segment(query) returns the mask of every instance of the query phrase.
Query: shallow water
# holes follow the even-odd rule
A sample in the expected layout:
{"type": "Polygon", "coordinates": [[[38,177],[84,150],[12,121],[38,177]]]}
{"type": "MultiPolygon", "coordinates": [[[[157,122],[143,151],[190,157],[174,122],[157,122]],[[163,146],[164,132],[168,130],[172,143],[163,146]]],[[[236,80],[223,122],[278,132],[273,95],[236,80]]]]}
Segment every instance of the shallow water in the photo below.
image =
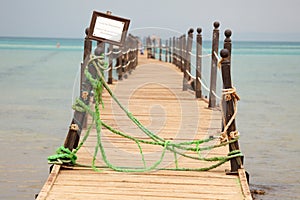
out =
{"type": "MultiPolygon", "coordinates": [[[[29,39],[22,38],[8,40],[2,38],[0,44],[0,81],[2,98],[0,100],[0,141],[2,149],[0,164],[0,199],[33,199],[35,194],[39,192],[48,175],[47,156],[53,154],[56,148],[62,144],[67,132],[72,114],[71,108],[73,96],[73,88],[82,57],[82,40],[59,40],[62,48],[56,49],[57,40],[29,39]]],[[[297,124],[300,117],[300,109],[298,102],[300,95],[300,43],[257,43],[235,42],[233,48],[232,67],[233,81],[241,98],[238,109],[237,126],[241,134],[241,148],[245,156],[245,166],[250,175],[251,188],[263,189],[267,193],[257,199],[297,199],[300,194],[300,161],[299,156],[300,148],[298,142],[300,138],[300,129],[297,124]]],[[[203,61],[209,67],[209,58],[203,61]]],[[[206,48],[209,49],[209,42],[206,48]]],[[[209,76],[204,79],[209,80],[209,76]]]]}

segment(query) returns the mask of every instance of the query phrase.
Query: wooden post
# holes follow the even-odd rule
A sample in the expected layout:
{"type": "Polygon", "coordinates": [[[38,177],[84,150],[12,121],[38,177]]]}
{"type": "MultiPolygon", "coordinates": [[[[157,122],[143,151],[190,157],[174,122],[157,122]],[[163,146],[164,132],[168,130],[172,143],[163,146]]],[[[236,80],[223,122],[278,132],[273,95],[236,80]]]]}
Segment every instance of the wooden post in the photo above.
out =
{"type": "Polygon", "coordinates": [[[168,40],[166,40],[165,49],[165,62],[168,62],[168,48],[169,50],[168,44],[168,40]]]}
{"type": "Polygon", "coordinates": [[[181,49],[180,56],[181,59],[180,60],[180,68],[183,73],[184,71],[185,56],[186,54],[185,55],[186,49],[186,35],[184,34],[181,38],[181,47],[180,51],[181,49]]]}
{"type": "Polygon", "coordinates": [[[159,61],[162,61],[162,41],[160,38],[159,43],[159,61]]]}
{"type": "Polygon", "coordinates": [[[191,55],[190,53],[192,48],[193,36],[194,29],[190,28],[192,29],[189,29],[188,34],[186,45],[186,48],[184,53],[185,57],[185,60],[183,70],[184,75],[183,78],[183,91],[186,91],[188,88],[188,82],[190,79],[190,75],[189,77],[188,71],[190,74],[191,70],[191,55]]]}
{"type": "Polygon", "coordinates": [[[147,37],[146,41],[147,47],[147,58],[151,58],[152,56],[152,54],[151,41],[150,37],[147,37]]]}
{"type": "Polygon", "coordinates": [[[168,54],[169,58],[169,63],[172,63],[172,39],[170,36],[169,41],[169,56],[168,54]]]}
{"type": "Polygon", "coordinates": [[[127,55],[128,67],[128,71],[130,75],[132,71],[133,62],[132,64],[131,60],[132,62],[132,39],[130,34],[128,37],[128,50],[129,50],[127,55]]]}
{"type": "MultiPolygon", "coordinates": [[[[223,49],[220,54],[223,59],[221,63],[222,75],[224,89],[231,89],[232,87],[231,74],[231,64],[229,58],[229,52],[227,49],[223,49]]],[[[231,98],[225,99],[224,98],[224,94],[223,97],[224,107],[223,109],[225,120],[225,124],[228,124],[234,114],[235,110],[234,105],[234,95],[230,94],[231,98]]],[[[230,160],[231,168],[230,172],[227,172],[227,174],[234,174],[238,173],[238,169],[242,168],[243,162],[243,158],[239,157],[230,160]]],[[[229,127],[228,126],[227,133],[228,137],[230,137],[230,133],[236,131],[236,127],[235,120],[233,120],[229,127]]],[[[239,146],[238,141],[234,142],[229,145],[229,150],[230,152],[234,150],[239,150],[239,146]]]]}
{"type": "Polygon", "coordinates": [[[138,66],[138,61],[139,47],[139,42],[137,36],[135,39],[135,56],[134,69],[136,69],[137,64],[138,66]]]}
{"type": "Polygon", "coordinates": [[[153,41],[153,45],[152,58],[155,59],[156,51],[156,42],[154,37],[153,41]]]}
{"type": "MultiPolygon", "coordinates": [[[[87,115],[86,112],[80,112],[75,110],[73,116],[73,118],[69,127],[69,130],[64,143],[64,147],[67,148],[72,151],[72,150],[78,146],[79,140],[80,139],[81,131],[86,125],[86,119],[87,115]]],[[[91,54],[91,50],[92,46],[91,42],[86,36],[84,44],[84,49],[83,62],[81,65],[81,74],[80,95],[80,99],[87,105],[89,105],[91,92],[92,88],[91,84],[86,81],[84,74],[84,69],[87,64],[89,55],[91,54]]],[[[96,70],[92,68],[89,70],[92,75],[92,76],[96,76],[96,70]]],[[[87,28],[85,32],[87,36],[88,34],[89,29],[87,28]]]]}
{"type": "Polygon", "coordinates": [[[176,44],[175,40],[176,42],[175,37],[174,35],[173,39],[172,52],[172,62],[175,66],[176,65],[174,57],[176,56],[175,51],[176,53],[175,48],[177,48],[176,44]]]}
{"type": "MultiPolygon", "coordinates": [[[[86,82],[85,74],[84,73],[85,67],[89,59],[90,53],[91,55],[92,45],[92,41],[88,39],[88,36],[89,28],[86,28],[85,33],[86,35],[84,43],[84,47],[83,62],[81,63],[81,67],[80,84],[80,95],[82,95],[84,86],[83,86],[86,82]]],[[[85,118],[83,122],[83,128],[86,128],[87,126],[87,116],[85,116],[85,118]]]]}
{"type": "Polygon", "coordinates": [[[232,34],[232,31],[228,29],[227,30],[226,29],[224,33],[225,37],[224,44],[224,49],[227,49],[229,51],[229,55],[228,58],[230,62],[231,60],[231,55],[232,47],[231,38],[230,38],[232,34]]]}
{"type": "Polygon", "coordinates": [[[88,36],[89,28],[86,28],[85,32],[86,36],[84,42],[84,48],[83,61],[81,65],[81,69],[80,84],[80,94],[82,91],[82,86],[85,82],[86,81],[84,73],[84,69],[87,62],[91,53],[92,47],[92,41],[88,39],[88,36]]]}
{"type": "Polygon", "coordinates": [[[112,84],[113,82],[112,71],[113,73],[113,63],[112,65],[113,61],[113,46],[111,43],[109,46],[109,64],[108,79],[108,84],[112,84]]]}
{"type": "Polygon", "coordinates": [[[122,55],[123,55],[122,51],[122,47],[120,47],[119,50],[119,52],[117,56],[117,64],[116,64],[118,67],[117,72],[118,70],[118,80],[122,80],[122,74],[123,70],[121,69],[123,68],[122,63],[122,55]]]}
{"type": "Polygon", "coordinates": [[[196,71],[195,90],[195,94],[196,98],[201,98],[202,96],[202,88],[201,83],[198,79],[202,80],[201,79],[202,67],[202,36],[201,34],[202,30],[201,28],[197,28],[197,36],[196,53],[196,71]]]}
{"type": "Polygon", "coordinates": [[[217,72],[217,67],[218,61],[215,55],[215,51],[216,53],[218,52],[219,40],[219,31],[218,29],[220,24],[218,23],[220,22],[214,22],[213,38],[212,43],[212,48],[211,67],[211,71],[210,84],[209,103],[208,107],[213,108],[216,106],[216,98],[215,94],[216,90],[217,72]]]}

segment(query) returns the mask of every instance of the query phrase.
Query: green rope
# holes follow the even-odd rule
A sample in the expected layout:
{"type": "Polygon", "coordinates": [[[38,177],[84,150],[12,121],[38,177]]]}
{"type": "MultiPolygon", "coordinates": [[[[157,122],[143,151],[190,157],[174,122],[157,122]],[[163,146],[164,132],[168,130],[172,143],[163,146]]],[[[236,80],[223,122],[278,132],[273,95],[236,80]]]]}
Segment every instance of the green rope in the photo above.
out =
{"type": "Polygon", "coordinates": [[[77,157],[74,152],[70,151],[69,149],[64,147],[63,145],[56,150],[56,154],[48,157],[48,163],[51,164],[72,164],[72,165],[76,164],[76,161],[77,157]]]}
{"type": "Polygon", "coordinates": [[[201,151],[209,150],[230,144],[238,140],[238,138],[229,141],[225,143],[203,147],[200,147],[200,144],[206,143],[216,139],[214,137],[202,140],[196,140],[185,142],[175,143],[165,140],[149,130],[124,107],[110,89],[104,78],[103,70],[108,69],[108,64],[104,62],[104,56],[102,55],[99,57],[91,56],[90,60],[85,69],[84,72],[87,79],[90,83],[94,92],[94,101],[95,99],[94,111],[80,99],[77,99],[74,105],[72,106],[74,110],[81,112],[86,112],[92,116],[92,122],[78,147],[71,152],[70,150],[63,147],[61,147],[57,150],[56,155],[48,156],[48,162],[58,164],[71,164],[75,166],[90,167],[96,171],[101,171],[98,169],[107,167],[113,170],[123,172],[143,172],[158,169],[159,164],[161,163],[167,150],[174,153],[175,168],[162,168],[166,170],[195,171],[205,171],[210,170],[219,166],[231,159],[242,156],[241,151],[232,151],[226,156],[205,158],[201,156],[201,151]],[[119,167],[112,164],[107,157],[105,149],[102,143],[101,131],[103,127],[117,135],[130,140],[136,144],[142,159],[143,164],[143,168],[131,167],[119,167]],[[104,103],[102,99],[103,89],[105,88],[112,98],[125,113],[132,122],[144,133],[152,140],[139,139],[115,129],[102,121],[99,105],[101,105],[104,109],[104,103]],[[91,166],[83,165],[76,162],[77,157],[75,155],[82,146],[89,136],[91,130],[94,125],[96,125],[97,139],[91,166]],[[147,167],[145,158],[141,144],[162,146],[163,148],[160,158],[153,164],[151,166],[147,167]],[[213,161],[217,161],[217,163],[205,168],[196,168],[192,169],[188,168],[180,168],[178,165],[178,155],[192,159],[212,162],[213,161]],[[96,166],[96,158],[99,151],[106,166],[96,166]],[[98,74],[94,77],[89,71],[89,67],[94,67],[98,74]],[[186,152],[194,152],[199,156],[188,155],[186,152]],[[185,154],[181,151],[186,151],[185,154]]]}

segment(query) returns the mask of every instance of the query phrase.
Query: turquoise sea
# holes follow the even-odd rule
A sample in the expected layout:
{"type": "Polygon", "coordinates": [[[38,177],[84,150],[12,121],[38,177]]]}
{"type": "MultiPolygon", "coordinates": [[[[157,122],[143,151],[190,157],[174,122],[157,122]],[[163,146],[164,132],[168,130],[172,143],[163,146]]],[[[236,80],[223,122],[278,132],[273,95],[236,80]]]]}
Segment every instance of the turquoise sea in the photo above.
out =
{"type": "MultiPolygon", "coordinates": [[[[83,49],[83,39],[18,38],[10,38],[0,37],[0,89],[1,93],[0,104],[0,140],[1,148],[0,171],[0,199],[12,200],[23,199],[34,199],[34,195],[39,192],[48,175],[49,168],[46,157],[53,154],[56,148],[62,144],[67,132],[72,115],[71,105],[74,98],[73,88],[78,89],[78,73],[82,59],[83,49]],[[56,48],[59,42],[61,48],[56,48]]],[[[233,82],[241,98],[238,108],[238,114],[236,122],[241,135],[240,145],[245,157],[245,167],[250,174],[250,183],[251,189],[263,189],[267,194],[258,197],[258,199],[280,199],[293,200],[300,197],[300,144],[300,129],[299,125],[300,115],[300,108],[298,104],[300,97],[300,42],[247,42],[233,41],[232,70],[233,82]]],[[[203,73],[209,74],[210,60],[208,55],[203,61],[203,73]]],[[[210,54],[210,42],[204,42],[204,54],[210,54]]],[[[206,74],[203,81],[208,82],[209,78],[206,74]]]]}

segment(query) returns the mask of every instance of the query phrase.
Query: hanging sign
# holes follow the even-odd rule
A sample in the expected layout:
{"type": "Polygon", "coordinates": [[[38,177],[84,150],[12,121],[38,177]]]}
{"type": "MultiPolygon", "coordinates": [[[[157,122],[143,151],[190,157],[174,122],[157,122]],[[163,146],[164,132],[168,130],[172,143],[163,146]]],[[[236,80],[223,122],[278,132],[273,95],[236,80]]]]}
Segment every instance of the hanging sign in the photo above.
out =
{"type": "Polygon", "coordinates": [[[125,40],[129,25],[130,21],[131,20],[111,15],[98,12],[94,11],[92,17],[89,30],[88,37],[90,39],[102,42],[104,42],[116,45],[121,46],[125,40]]]}

